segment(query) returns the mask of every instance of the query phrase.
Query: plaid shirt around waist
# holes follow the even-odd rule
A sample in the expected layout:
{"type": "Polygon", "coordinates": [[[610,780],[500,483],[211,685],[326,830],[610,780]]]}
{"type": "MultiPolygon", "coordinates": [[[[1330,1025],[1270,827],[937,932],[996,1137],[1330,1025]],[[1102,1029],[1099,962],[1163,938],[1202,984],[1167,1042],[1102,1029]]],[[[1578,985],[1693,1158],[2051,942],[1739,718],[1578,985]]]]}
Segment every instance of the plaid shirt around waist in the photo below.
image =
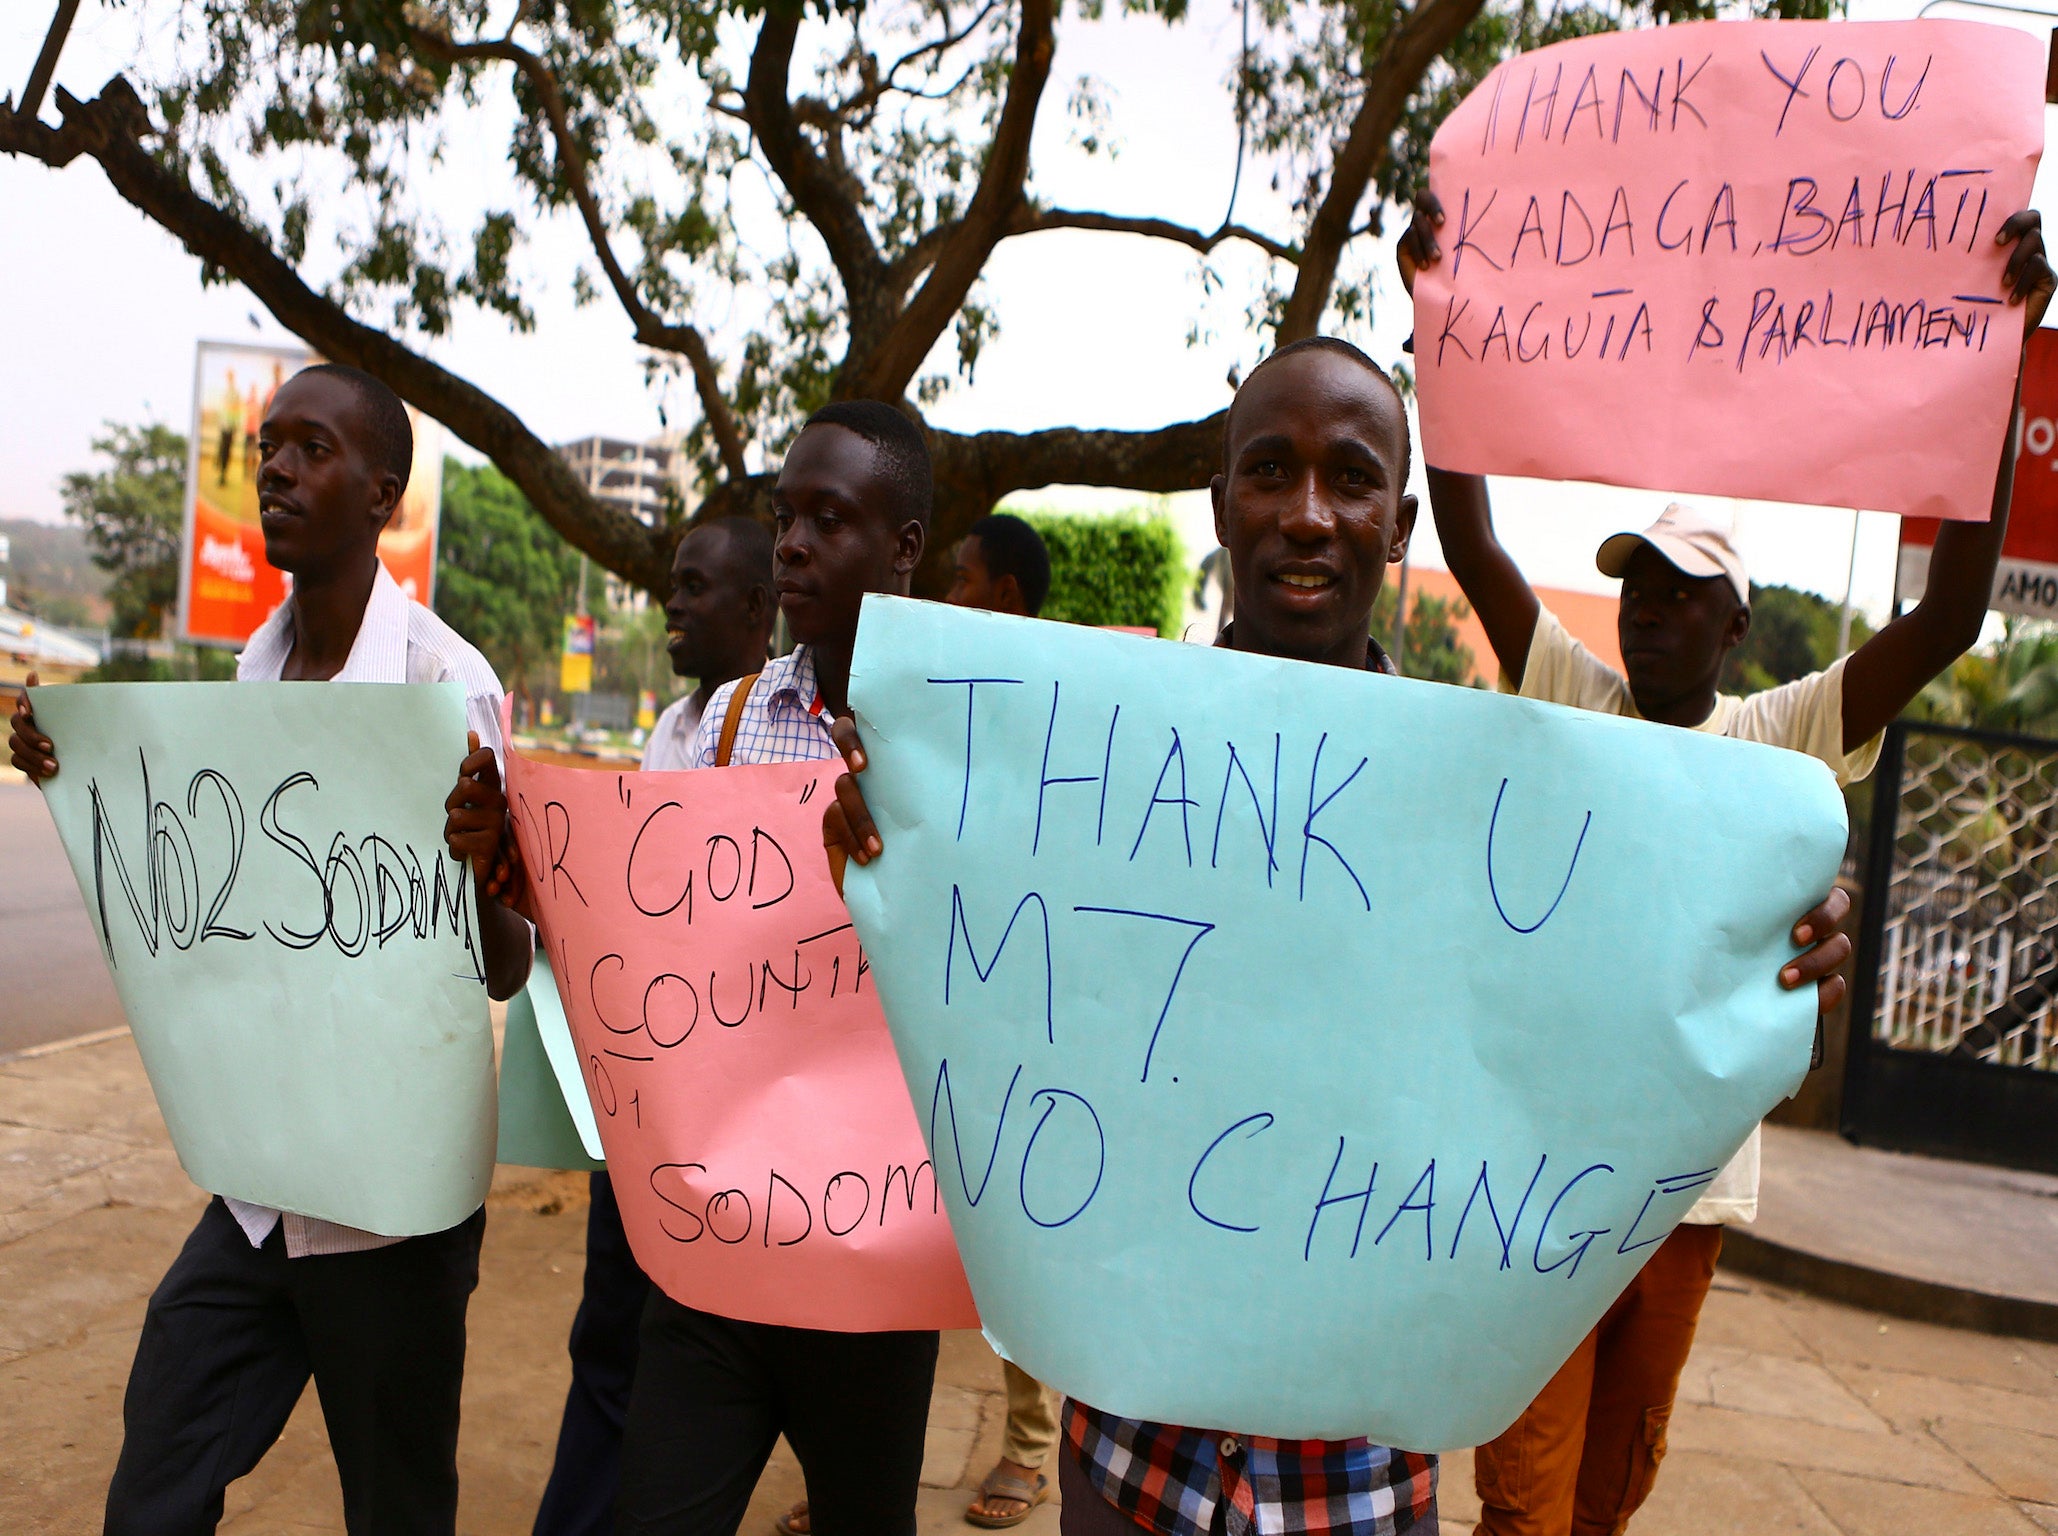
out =
{"type": "Polygon", "coordinates": [[[1398,1536],[1421,1525],[1425,1532],[1435,1531],[1436,1456],[1377,1447],[1366,1440],[1302,1441],[1238,1435],[1122,1419],[1066,1398],[1063,1407],[1064,1433],[1091,1484],[1140,1526],[1161,1536],[1292,1536],[1296,1533],[1339,1536],[1398,1536]]]}

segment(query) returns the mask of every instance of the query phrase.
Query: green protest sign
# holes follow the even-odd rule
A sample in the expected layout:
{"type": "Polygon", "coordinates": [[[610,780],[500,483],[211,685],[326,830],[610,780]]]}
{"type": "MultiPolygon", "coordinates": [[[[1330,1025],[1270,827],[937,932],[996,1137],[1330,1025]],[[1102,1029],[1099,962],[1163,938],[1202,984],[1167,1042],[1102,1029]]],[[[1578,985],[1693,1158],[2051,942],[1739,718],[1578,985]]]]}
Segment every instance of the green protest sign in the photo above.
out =
{"type": "Polygon", "coordinates": [[[1830,888],[1846,838],[1842,803],[1824,766],[1796,753],[1465,689],[868,596],[849,689],[870,759],[863,784],[886,849],[845,884],[985,1328],[1031,1374],[1095,1407],[1136,1418],[1292,1438],[1357,1436],[1423,1451],[1475,1445],[1513,1421],[1752,1130],[1808,1069],[1814,996],[1779,990],[1792,922],[1830,888]]]}
{"type": "Polygon", "coordinates": [[[528,984],[507,1005],[501,1052],[497,1161],[525,1166],[575,1171],[594,1171],[604,1167],[591,1103],[578,1067],[577,1053],[545,950],[537,949],[528,984]]]}
{"type": "Polygon", "coordinates": [[[36,690],[32,702],[61,766],[44,790],[182,1165],[209,1191],[392,1236],[440,1231],[475,1210],[490,1183],[496,1129],[492,1045],[468,873],[446,856],[442,810],[467,740],[462,691],[455,685],[77,684],[36,690]]]}

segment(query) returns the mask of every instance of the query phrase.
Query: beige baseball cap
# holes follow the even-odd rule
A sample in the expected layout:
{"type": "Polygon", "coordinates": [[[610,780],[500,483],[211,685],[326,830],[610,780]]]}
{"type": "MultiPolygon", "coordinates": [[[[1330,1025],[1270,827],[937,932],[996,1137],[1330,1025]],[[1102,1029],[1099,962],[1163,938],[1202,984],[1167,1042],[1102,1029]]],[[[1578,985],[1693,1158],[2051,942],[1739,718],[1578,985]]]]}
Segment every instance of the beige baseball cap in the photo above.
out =
{"type": "Polygon", "coordinates": [[[1749,580],[1743,563],[1732,544],[1727,530],[1698,508],[1685,502],[1672,502],[1643,532],[1622,532],[1608,537],[1599,547],[1595,561],[1602,574],[1620,579],[1639,546],[1648,545],[1683,574],[1696,577],[1726,576],[1741,602],[1749,603],[1749,580]]]}

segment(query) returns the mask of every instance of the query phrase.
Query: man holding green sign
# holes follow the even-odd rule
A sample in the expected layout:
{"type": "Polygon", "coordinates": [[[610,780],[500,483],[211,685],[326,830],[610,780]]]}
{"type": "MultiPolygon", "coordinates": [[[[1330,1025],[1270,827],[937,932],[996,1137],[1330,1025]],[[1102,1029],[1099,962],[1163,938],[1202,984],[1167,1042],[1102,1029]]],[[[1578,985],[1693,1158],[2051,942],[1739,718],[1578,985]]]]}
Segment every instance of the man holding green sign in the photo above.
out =
{"type": "Polygon", "coordinates": [[[311,1375],[316,1381],[352,1532],[453,1532],[467,1302],[476,1282],[493,1143],[492,1040],[477,982],[501,998],[519,989],[531,963],[528,925],[496,901],[471,899],[441,854],[435,797],[466,725],[475,739],[439,829],[446,841],[466,829],[496,776],[501,684],[479,653],[393,583],[375,549],[408,481],[413,437],[402,402],[369,374],[327,363],[303,371],[278,390],[260,432],[260,506],[268,559],[294,578],[293,595],[253,637],[239,661],[238,682],[429,683],[423,688],[260,693],[201,685],[71,688],[40,697],[48,735],[22,701],[12,718],[11,760],[43,788],[89,900],[182,1162],[215,1196],[149,1303],[124,1405],[124,1441],[105,1512],[109,1536],[183,1536],[215,1529],[229,1483],[251,1471],[279,1435],[311,1375]],[[212,753],[184,793],[151,800],[150,754],[163,761],[212,753]],[[140,760],[146,822],[124,863],[130,804],[115,781],[140,760]],[[326,844],[308,822],[331,813],[344,824],[326,844]]]}
{"type": "MultiPolygon", "coordinates": [[[[1415,501],[1406,495],[1408,442],[1402,404],[1388,377],[1354,346],[1320,337],[1283,348],[1251,373],[1232,404],[1226,431],[1224,472],[1213,482],[1218,530],[1235,568],[1239,612],[1219,643],[1236,651],[1376,673],[1393,671],[1368,628],[1386,566],[1401,558],[1414,522],[1415,501]]],[[[1060,1476],[1067,1536],[1121,1536],[1138,1526],[1169,1536],[1198,1536],[1214,1528],[1345,1532],[1380,1536],[1434,1524],[1436,1458],[1355,1439],[1290,1439],[1144,1421],[1097,1410],[1075,1399],[1067,1402],[1060,1476]]],[[[867,761],[850,719],[833,729],[849,766],[823,824],[830,852],[866,865],[883,853],[883,840],[855,780],[867,761]]],[[[1783,966],[1780,981],[1789,990],[1817,983],[1831,1002],[1842,984],[1830,975],[1849,953],[1848,940],[1834,930],[1848,902],[1835,896],[1796,925],[1794,943],[1815,946],[1783,966]]],[[[1046,763],[1031,785],[1076,782],[1046,763]]],[[[1053,1305],[1093,1310],[1095,1296],[1079,1293],[1053,1305]]],[[[961,820],[955,803],[931,818],[947,825],[961,820]]],[[[1240,1332],[1246,1320],[1223,1316],[1224,1331],[1240,1332]]],[[[982,981],[998,955],[976,963],[982,981]]],[[[1162,793],[1151,804],[1186,804],[1162,793]]],[[[1060,1224],[1031,1215],[1041,1228],[1060,1224]]]]}

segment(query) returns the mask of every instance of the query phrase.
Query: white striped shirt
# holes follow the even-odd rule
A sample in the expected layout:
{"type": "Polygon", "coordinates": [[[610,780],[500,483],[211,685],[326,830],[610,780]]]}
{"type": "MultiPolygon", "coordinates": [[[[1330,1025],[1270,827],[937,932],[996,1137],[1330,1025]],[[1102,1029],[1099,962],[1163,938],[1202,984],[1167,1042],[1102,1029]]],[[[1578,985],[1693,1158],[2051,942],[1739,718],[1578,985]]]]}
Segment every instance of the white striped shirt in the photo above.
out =
{"type": "MultiPolygon", "coordinates": [[[[504,761],[501,721],[502,686],[492,667],[478,651],[425,606],[408,598],[381,563],[348,659],[333,681],[351,683],[459,683],[465,688],[467,726],[504,761]]],[[[224,1197],[225,1203],[254,1247],[259,1247],[282,1220],[288,1257],[356,1252],[388,1246],[403,1240],[224,1197]]],[[[279,681],[294,643],[293,604],[290,596],[250,638],[238,659],[237,681],[279,681]]],[[[457,756],[452,757],[452,781],[456,782],[457,756]]]]}
{"type": "MultiPolygon", "coordinates": [[[[731,754],[731,764],[769,764],[830,759],[839,755],[829,733],[830,721],[818,687],[811,647],[804,645],[766,665],[745,702],[731,754]]],[[[713,767],[730,700],[741,679],[723,685],[711,697],[699,723],[691,760],[696,767],[713,767]]]]}
{"type": "Polygon", "coordinates": [[[665,771],[682,770],[700,766],[692,752],[701,716],[695,705],[694,693],[689,693],[668,706],[658,717],[643,750],[640,766],[644,771],[665,771]]]}

